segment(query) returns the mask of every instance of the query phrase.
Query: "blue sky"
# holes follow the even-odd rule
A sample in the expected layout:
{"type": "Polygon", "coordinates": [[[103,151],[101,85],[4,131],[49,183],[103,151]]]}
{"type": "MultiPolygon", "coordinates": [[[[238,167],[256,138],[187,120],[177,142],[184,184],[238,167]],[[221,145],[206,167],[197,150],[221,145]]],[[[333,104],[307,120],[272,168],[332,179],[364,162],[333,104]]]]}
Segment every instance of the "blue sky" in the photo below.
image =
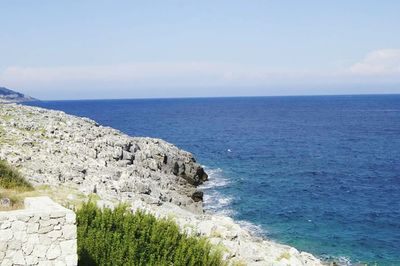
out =
{"type": "Polygon", "coordinates": [[[281,1],[118,1],[41,1],[6,0],[0,2],[0,85],[7,86],[42,99],[117,98],[267,95],[347,94],[372,93],[400,93],[400,1],[391,0],[281,1]]]}

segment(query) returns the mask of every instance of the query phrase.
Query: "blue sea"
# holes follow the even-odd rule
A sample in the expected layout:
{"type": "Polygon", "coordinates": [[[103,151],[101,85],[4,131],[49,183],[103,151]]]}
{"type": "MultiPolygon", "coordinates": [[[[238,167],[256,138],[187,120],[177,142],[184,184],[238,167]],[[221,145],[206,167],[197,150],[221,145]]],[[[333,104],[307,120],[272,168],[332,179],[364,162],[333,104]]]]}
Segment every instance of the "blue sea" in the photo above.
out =
{"type": "Polygon", "coordinates": [[[74,115],[89,117],[101,123],[118,129],[132,136],[147,136],[161,138],[193,153],[210,175],[210,180],[203,188],[206,194],[206,209],[211,212],[221,212],[231,216],[264,236],[325,258],[352,264],[360,262],[382,265],[400,265],[400,95],[368,95],[364,96],[324,96],[225,98],[165,99],[70,101],[48,101],[29,103],[37,106],[61,110],[74,115]]]}

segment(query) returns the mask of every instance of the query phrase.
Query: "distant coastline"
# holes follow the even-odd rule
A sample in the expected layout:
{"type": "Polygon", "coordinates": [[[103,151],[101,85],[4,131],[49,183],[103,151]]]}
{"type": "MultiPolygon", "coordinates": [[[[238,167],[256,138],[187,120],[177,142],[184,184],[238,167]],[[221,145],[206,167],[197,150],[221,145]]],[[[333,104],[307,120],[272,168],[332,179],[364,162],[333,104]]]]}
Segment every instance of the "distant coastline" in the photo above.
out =
{"type": "Polygon", "coordinates": [[[18,103],[34,101],[38,101],[39,100],[32,97],[26,95],[4,87],[0,87],[0,103],[18,103]]]}

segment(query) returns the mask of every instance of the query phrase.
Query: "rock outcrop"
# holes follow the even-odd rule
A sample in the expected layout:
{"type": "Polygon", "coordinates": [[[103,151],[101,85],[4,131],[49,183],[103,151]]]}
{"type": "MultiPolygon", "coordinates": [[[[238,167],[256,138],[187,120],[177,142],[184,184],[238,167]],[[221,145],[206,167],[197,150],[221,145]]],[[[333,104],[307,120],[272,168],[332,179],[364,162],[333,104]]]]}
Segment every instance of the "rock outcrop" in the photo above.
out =
{"type": "Polygon", "coordinates": [[[170,202],[187,209],[197,212],[202,212],[202,192],[197,190],[196,186],[207,180],[207,175],[191,154],[181,150],[171,144],[159,139],[130,137],[112,128],[104,127],[89,119],[71,116],[62,112],[12,104],[0,105],[0,159],[5,159],[21,169],[26,178],[35,185],[46,184],[53,186],[66,185],[75,187],[85,194],[96,193],[102,198],[110,200],[126,200],[139,198],[150,204],[160,205],[164,202],[170,202]]]}
{"type": "Polygon", "coordinates": [[[112,128],[104,127],[89,119],[68,115],[62,112],[12,104],[0,105],[0,159],[4,159],[20,169],[27,179],[36,185],[45,184],[55,188],[60,187],[68,187],[78,190],[87,195],[94,193],[101,199],[97,202],[101,206],[113,207],[119,201],[130,203],[133,210],[140,208],[157,216],[174,218],[181,228],[191,234],[208,236],[212,242],[222,247],[225,259],[243,265],[321,265],[321,261],[308,253],[300,252],[294,248],[256,237],[230,218],[220,215],[203,213],[203,192],[196,188],[208,179],[207,175],[191,154],[181,150],[171,144],[159,139],[130,137],[112,128]]]}
{"type": "MultiPolygon", "coordinates": [[[[250,232],[234,221],[232,218],[217,214],[195,214],[178,207],[175,205],[167,203],[162,206],[158,206],[149,205],[141,201],[137,200],[132,202],[132,211],[141,210],[154,214],[155,216],[173,218],[184,232],[201,236],[205,236],[209,238],[211,243],[222,249],[224,259],[233,263],[230,265],[239,265],[260,266],[264,265],[273,266],[296,266],[301,265],[318,266],[322,265],[321,261],[308,252],[301,252],[294,248],[255,236],[250,232]]],[[[98,201],[99,206],[110,206],[104,202],[98,201]]]]}

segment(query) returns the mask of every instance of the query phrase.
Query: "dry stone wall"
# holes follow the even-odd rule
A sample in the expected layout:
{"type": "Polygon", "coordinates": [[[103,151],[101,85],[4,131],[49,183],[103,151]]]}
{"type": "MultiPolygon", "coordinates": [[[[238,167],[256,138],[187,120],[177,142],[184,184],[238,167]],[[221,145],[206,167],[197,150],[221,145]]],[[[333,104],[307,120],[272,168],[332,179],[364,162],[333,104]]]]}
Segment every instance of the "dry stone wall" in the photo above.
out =
{"type": "Polygon", "coordinates": [[[25,209],[5,212],[0,212],[0,266],[17,265],[60,265],[73,266],[77,265],[77,238],[76,217],[74,212],[55,203],[48,197],[25,198],[25,209]]]}

